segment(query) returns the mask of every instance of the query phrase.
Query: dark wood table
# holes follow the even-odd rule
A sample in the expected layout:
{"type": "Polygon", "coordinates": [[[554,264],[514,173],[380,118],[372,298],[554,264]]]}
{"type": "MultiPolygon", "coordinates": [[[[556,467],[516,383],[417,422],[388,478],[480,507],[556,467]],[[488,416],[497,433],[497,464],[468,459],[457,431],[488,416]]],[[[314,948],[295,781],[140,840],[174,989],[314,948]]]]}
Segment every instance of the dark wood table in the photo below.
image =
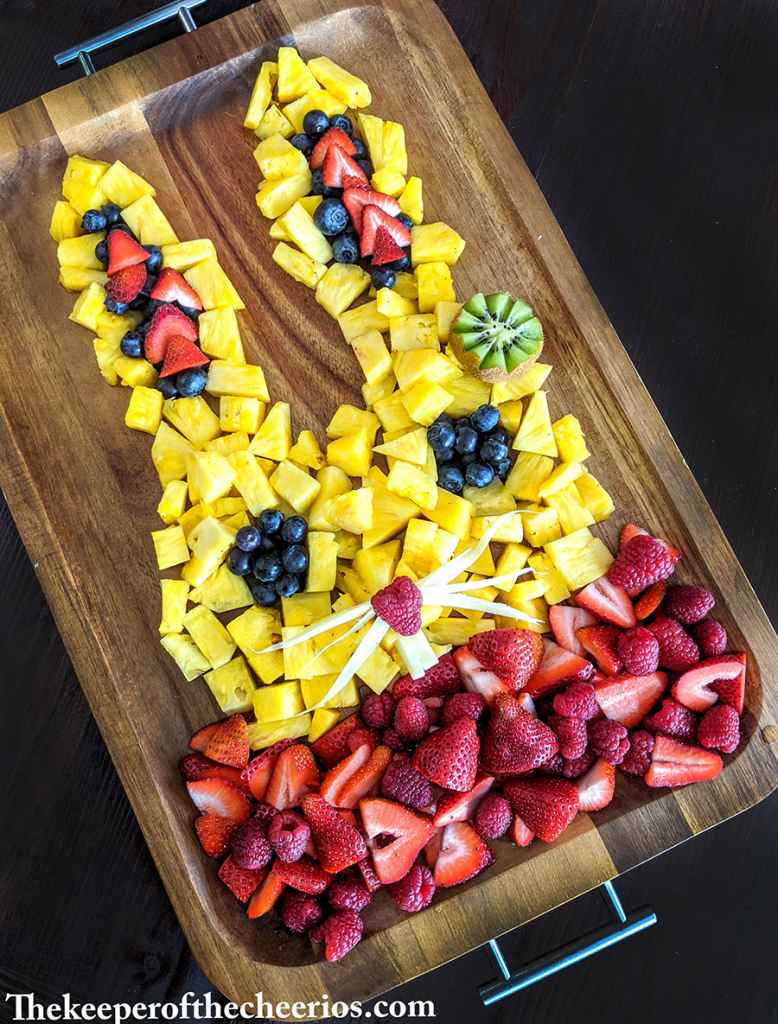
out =
{"type": "MultiPolygon", "coordinates": [[[[778,9],[768,0],[733,0],[717,5],[685,0],[493,0],[491,4],[441,0],[441,5],[463,43],[712,505],[773,621],[778,621],[778,478],[778,360],[776,356],[778,241],[778,115],[774,72],[778,9]]],[[[155,1002],[211,988],[188,950],[73,672],[25,551],[4,504],[0,505],[0,661],[3,681],[0,720],[0,992],[33,992],[42,1000],[70,992],[74,999],[155,1002]]],[[[660,917],[660,926],[489,1011],[481,1009],[476,989],[497,972],[483,950],[396,991],[398,998],[435,998],[438,1019],[558,1021],[737,1021],[759,1024],[778,1019],[776,907],[778,903],[778,797],[626,875],[617,885],[627,907],[651,902],[660,917]]],[[[0,110],[11,107],[76,76],[54,68],[54,51],[151,9],[150,0],[87,0],[78,4],[8,0],[0,6],[0,110]]],[[[516,966],[605,921],[607,912],[592,894],[508,936],[502,946],[516,966]]],[[[173,34],[173,28],[152,32],[97,59],[116,60],[173,34]]],[[[211,0],[196,18],[209,21],[244,5],[234,0],[211,0]]],[[[126,570],[117,537],[117,588],[126,570]]],[[[0,1000],[0,1020],[10,1019],[10,1007],[0,1000]]]]}

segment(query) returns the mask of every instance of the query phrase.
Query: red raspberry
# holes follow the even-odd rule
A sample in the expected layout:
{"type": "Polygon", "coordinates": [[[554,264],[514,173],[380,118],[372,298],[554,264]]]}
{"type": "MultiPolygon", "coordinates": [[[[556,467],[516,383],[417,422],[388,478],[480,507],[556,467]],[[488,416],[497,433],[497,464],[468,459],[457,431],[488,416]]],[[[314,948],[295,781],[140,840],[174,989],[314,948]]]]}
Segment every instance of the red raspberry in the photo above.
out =
{"type": "Polygon", "coordinates": [[[359,912],[366,908],[372,900],[372,896],[361,879],[350,875],[344,875],[335,878],[327,891],[327,896],[330,906],[337,910],[351,910],[359,912]]]}
{"type": "Polygon", "coordinates": [[[697,735],[699,744],[706,749],[714,749],[726,754],[732,753],[737,747],[740,741],[740,720],[735,708],[725,704],[716,704],[704,713],[700,722],[697,735]]]}
{"type": "Polygon", "coordinates": [[[278,812],[276,808],[269,804],[262,801],[256,803],[253,816],[260,821],[265,829],[266,829],[272,819],[278,812]]]}
{"type": "Polygon", "coordinates": [[[451,695],[444,703],[442,717],[443,724],[448,724],[460,717],[469,717],[476,721],[480,718],[486,706],[485,700],[480,693],[465,692],[451,695]]]}
{"type": "Polygon", "coordinates": [[[396,754],[387,767],[381,781],[381,792],[383,796],[397,801],[409,807],[420,810],[430,806],[435,798],[429,781],[411,766],[409,757],[405,754],[396,754]]]}
{"type": "Polygon", "coordinates": [[[651,715],[646,717],[642,723],[645,728],[653,732],[656,732],[694,744],[697,730],[697,717],[690,709],[670,698],[666,698],[662,702],[661,707],[651,715]]]}
{"type": "Polygon", "coordinates": [[[436,890],[435,884],[432,873],[428,867],[416,864],[411,869],[401,880],[388,886],[388,890],[400,909],[410,913],[419,911],[429,906],[436,890]]]}
{"type": "Polygon", "coordinates": [[[395,729],[390,727],[384,730],[382,736],[382,744],[393,751],[400,752],[405,750],[405,742],[395,729]]]}
{"type": "Polygon", "coordinates": [[[672,586],[667,592],[665,599],[665,610],[667,615],[687,625],[701,621],[711,611],[715,604],[715,600],[712,594],[705,588],[685,585],[686,586],[672,586]]]}
{"type": "Polygon", "coordinates": [[[390,692],[385,692],[381,694],[370,694],[363,700],[360,710],[361,718],[370,729],[383,729],[391,723],[395,704],[395,701],[390,692]]]}
{"type": "Polygon", "coordinates": [[[621,634],[618,639],[617,646],[619,656],[623,662],[625,671],[632,675],[647,675],[656,671],[659,663],[659,644],[655,636],[647,629],[640,625],[621,634]]]}
{"type": "Polygon", "coordinates": [[[349,953],[361,940],[363,932],[363,923],[358,913],[351,910],[337,910],[328,916],[310,932],[311,940],[324,943],[324,956],[327,961],[336,961],[341,959],[349,953]]]}
{"type": "Polygon", "coordinates": [[[258,870],[266,867],[272,858],[273,851],[265,835],[262,822],[256,818],[250,818],[240,826],[232,835],[231,844],[232,858],[238,866],[247,870],[258,870]]]}
{"type": "Polygon", "coordinates": [[[590,744],[593,753],[614,766],[620,764],[629,749],[630,744],[627,728],[620,723],[609,719],[603,718],[589,723],[588,731],[590,744]]]}
{"type": "Polygon", "coordinates": [[[353,752],[361,746],[365,744],[369,745],[373,750],[378,744],[378,738],[376,733],[370,729],[357,727],[350,732],[347,738],[347,745],[350,752],[353,752]]]}
{"type": "Polygon", "coordinates": [[[549,719],[548,724],[556,734],[559,742],[559,753],[564,759],[575,760],[584,754],[588,745],[586,721],[582,718],[553,715],[549,719]]]}
{"type": "Polygon", "coordinates": [[[574,682],[553,698],[553,708],[556,713],[564,717],[574,717],[588,720],[600,715],[600,709],[595,697],[594,687],[584,682],[574,682]]]}
{"type": "Polygon", "coordinates": [[[635,597],[652,584],[667,579],[674,572],[675,560],[667,545],[661,541],[646,534],[640,534],[633,537],[621,550],[606,574],[610,582],[625,589],[630,597],[635,597]]]}
{"type": "Polygon", "coordinates": [[[725,653],[728,643],[728,637],[725,629],[716,619],[706,618],[692,626],[692,633],[699,646],[704,657],[713,657],[725,653]]]}
{"type": "Polygon", "coordinates": [[[672,671],[685,671],[700,660],[699,648],[680,623],[673,619],[665,617],[658,617],[646,627],[653,633],[659,643],[659,662],[662,667],[672,671]]]}
{"type": "Polygon", "coordinates": [[[281,903],[280,914],[283,923],[288,930],[296,934],[301,934],[318,924],[322,917],[322,911],[318,901],[314,897],[292,889],[287,889],[283,896],[281,903]]]}
{"type": "Polygon", "coordinates": [[[583,755],[578,758],[570,760],[563,759],[562,769],[560,773],[566,779],[573,780],[583,776],[592,766],[596,759],[595,755],[588,749],[583,755]]]}
{"type": "Polygon", "coordinates": [[[430,722],[429,712],[423,701],[419,697],[407,696],[402,698],[398,701],[394,714],[394,727],[398,734],[407,742],[416,742],[422,739],[429,730],[430,722]]]}
{"type": "Polygon", "coordinates": [[[489,793],[481,800],[476,809],[473,821],[475,829],[483,839],[498,839],[506,834],[512,822],[513,814],[511,806],[506,798],[498,794],[489,793]]]}
{"type": "Polygon", "coordinates": [[[630,732],[630,747],[619,766],[624,772],[635,775],[644,776],[651,763],[651,758],[655,741],[654,736],[648,731],[641,729],[630,732]]]}
{"type": "Polygon", "coordinates": [[[412,636],[421,630],[421,617],[422,595],[420,590],[410,578],[405,576],[397,576],[390,585],[377,592],[371,599],[371,604],[375,613],[397,633],[402,636],[412,636]]]}
{"type": "Polygon", "coordinates": [[[297,861],[302,857],[311,835],[310,827],[307,821],[298,814],[290,810],[284,810],[276,814],[269,823],[267,833],[268,839],[279,860],[285,863],[292,863],[297,861]]]}

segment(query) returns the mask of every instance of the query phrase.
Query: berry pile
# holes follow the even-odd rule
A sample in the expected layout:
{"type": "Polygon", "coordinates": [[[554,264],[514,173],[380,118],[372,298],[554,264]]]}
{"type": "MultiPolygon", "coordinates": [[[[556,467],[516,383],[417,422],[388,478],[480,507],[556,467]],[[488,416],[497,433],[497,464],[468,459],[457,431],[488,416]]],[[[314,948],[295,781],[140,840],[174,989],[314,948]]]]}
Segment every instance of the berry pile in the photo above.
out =
{"type": "Polygon", "coordinates": [[[267,509],[261,513],[256,526],[244,526],[236,533],[235,544],[228,556],[228,568],[236,575],[245,577],[255,602],[260,606],[269,607],[276,605],[281,598],[290,598],[304,589],[309,560],[306,539],[308,527],[305,519],[300,516],[285,517],[278,509],[267,509]]]}
{"type": "Polygon", "coordinates": [[[427,437],[436,459],[439,486],[455,494],[461,494],[466,485],[478,488],[486,487],[496,479],[504,482],[511,468],[509,434],[499,422],[499,411],[494,405],[484,404],[469,415],[455,419],[445,414],[438,417],[427,430],[427,437]]]}

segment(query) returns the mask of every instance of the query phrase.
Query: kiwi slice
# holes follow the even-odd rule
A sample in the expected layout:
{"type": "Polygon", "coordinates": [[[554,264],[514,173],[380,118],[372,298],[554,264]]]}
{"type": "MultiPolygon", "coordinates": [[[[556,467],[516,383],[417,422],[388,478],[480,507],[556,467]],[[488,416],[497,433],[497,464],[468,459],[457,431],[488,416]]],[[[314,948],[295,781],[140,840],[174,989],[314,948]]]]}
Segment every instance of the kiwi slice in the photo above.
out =
{"type": "Polygon", "coordinates": [[[485,379],[501,379],[524,369],[539,356],[543,341],[543,330],[540,322],[529,305],[523,299],[514,299],[509,293],[495,293],[488,295],[477,293],[466,302],[452,327],[455,349],[461,349],[467,363],[485,379]]]}

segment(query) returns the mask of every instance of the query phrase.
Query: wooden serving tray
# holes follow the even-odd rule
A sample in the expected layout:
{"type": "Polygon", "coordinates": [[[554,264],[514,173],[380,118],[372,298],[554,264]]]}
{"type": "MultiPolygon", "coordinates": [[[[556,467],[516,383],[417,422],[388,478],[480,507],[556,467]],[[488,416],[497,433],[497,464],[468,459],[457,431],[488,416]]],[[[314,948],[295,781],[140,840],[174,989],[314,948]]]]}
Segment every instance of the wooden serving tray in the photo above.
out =
{"type": "Polygon", "coordinates": [[[240,1002],[259,990],[272,1000],[367,999],[467,951],[758,802],[776,788],[778,743],[769,746],[778,712],[778,640],[709,507],[454,35],[431,0],[376,0],[354,7],[341,0],[267,0],[0,116],[0,316],[0,479],[89,701],[193,951],[216,987],[240,1002]],[[469,242],[456,273],[459,292],[509,290],[528,298],[546,327],[552,413],[573,412],[581,418],[593,452],[593,470],[615,497],[617,512],[602,532],[613,547],[620,524],[631,517],[684,549],[681,576],[712,587],[733,645],[750,656],[744,741],[718,780],[673,792],[652,790],[620,773],[615,801],[592,819],[582,814],[557,844],[520,850],[501,843],[496,864],[471,884],[446,893],[421,915],[403,915],[380,895],[366,915],[367,939],[341,964],[317,963],[306,941],[290,937],[269,921],[250,923],[222,885],[194,839],[192,808],[177,773],[177,761],[192,731],[215,715],[203,683],[186,684],[158,644],[158,581],[149,532],[156,527],[157,482],[146,439],[122,426],[128,392],[106,387],[98,376],[88,334],[65,319],[74,299],[59,288],[48,222],[68,153],[125,161],[158,187],[160,204],[182,238],[210,236],[248,306],[241,323],[248,355],[264,365],[273,398],[291,401],[297,427],[321,428],[339,401],[359,401],[360,372],[335,323],[271,261],[272,242],[254,204],[257,172],[241,122],[257,63],[292,38],[305,57],[323,53],[370,81],[376,113],[404,122],[413,172],[424,178],[427,218],[448,220],[469,242]]]}

